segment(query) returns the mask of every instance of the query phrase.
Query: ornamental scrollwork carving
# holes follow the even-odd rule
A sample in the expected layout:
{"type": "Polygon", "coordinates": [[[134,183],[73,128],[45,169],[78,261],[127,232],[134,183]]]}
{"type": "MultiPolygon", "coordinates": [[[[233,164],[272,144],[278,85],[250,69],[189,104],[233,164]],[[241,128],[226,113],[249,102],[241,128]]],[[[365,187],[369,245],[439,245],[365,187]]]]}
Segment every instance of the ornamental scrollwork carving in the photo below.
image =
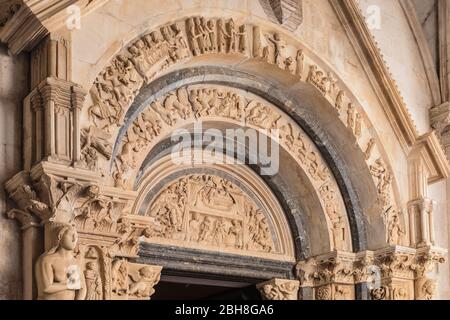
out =
{"type": "MultiPolygon", "coordinates": [[[[172,126],[181,125],[187,121],[194,121],[195,117],[205,119],[219,117],[227,118],[231,121],[244,121],[250,127],[260,130],[278,130],[281,144],[289,150],[301,165],[312,180],[316,182],[324,205],[327,209],[330,221],[329,229],[334,248],[345,249],[346,244],[349,240],[345,212],[338,193],[336,183],[319,152],[294,123],[287,116],[261,101],[245,98],[240,92],[217,86],[206,86],[199,85],[185,88],[180,88],[155,101],[136,118],[126,133],[120,150],[114,162],[113,176],[115,186],[127,187],[132,181],[134,175],[143,159],[142,157],[147,153],[142,150],[149,150],[156,142],[158,137],[173,130],[172,126]]],[[[197,224],[194,218],[193,225],[197,224]]],[[[171,232],[168,228],[165,232],[171,232]]]]}

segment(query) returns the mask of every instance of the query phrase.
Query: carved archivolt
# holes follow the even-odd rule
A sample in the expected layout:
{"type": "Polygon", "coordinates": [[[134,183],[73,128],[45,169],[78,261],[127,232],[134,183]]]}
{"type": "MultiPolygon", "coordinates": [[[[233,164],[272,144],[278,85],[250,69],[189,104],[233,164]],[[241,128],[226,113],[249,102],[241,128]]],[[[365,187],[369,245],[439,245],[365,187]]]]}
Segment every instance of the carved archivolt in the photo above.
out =
{"type": "Polygon", "coordinates": [[[133,299],[137,300],[150,299],[151,295],[155,292],[153,288],[159,281],[162,267],[132,263],[120,256],[116,256],[111,249],[106,246],[93,245],[92,239],[81,238],[78,242],[78,233],[74,226],[66,224],[52,224],[56,238],[56,245],[41,255],[36,263],[35,274],[38,291],[38,299],[45,300],[128,300],[133,299]]]}
{"type": "Polygon", "coordinates": [[[174,129],[183,127],[196,120],[211,121],[217,120],[233,123],[263,132],[269,136],[276,132],[279,143],[298,163],[310,180],[316,191],[326,214],[330,232],[331,246],[341,250],[350,249],[350,237],[345,207],[336,182],[319,151],[313,143],[294,121],[285,114],[271,105],[255,96],[244,95],[242,91],[220,86],[195,85],[181,88],[155,101],[139,115],[128,129],[117,157],[114,161],[112,176],[116,187],[129,188],[135,177],[146,155],[163,137],[167,137],[174,129]]]}
{"type": "MultiPolygon", "coordinates": [[[[84,111],[85,122],[82,140],[82,157],[86,167],[92,170],[105,167],[98,163],[110,159],[112,146],[129,107],[143,85],[150,82],[163,72],[176,65],[201,55],[219,54],[239,55],[277,66],[291,76],[311,84],[327,99],[341,120],[355,136],[356,142],[364,154],[378,192],[380,204],[386,227],[389,223],[388,210],[397,210],[400,224],[404,225],[402,211],[398,210],[392,195],[392,176],[383,158],[376,139],[369,130],[364,130],[369,126],[360,106],[350,98],[342,84],[329,68],[322,68],[307,54],[307,50],[298,46],[295,41],[267,28],[248,24],[240,24],[232,19],[197,17],[191,17],[184,20],[165,25],[143,36],[113,58],[112,62],[99,75],[90,91],[90,103],[84,111]]],[[[247,103],[243,103],[241,98],[234,95],[228,96],[212,89],[196,91],[191,88],[182,88],[168,96],[152,103],[152,108],[157,113],[145,112],[138,116],[133,127],[128,129],[122,152],[123,160],[113,162],[115,182],[116,187],[128,187],[123,183],[130,180],[125,171],[139,166],[139,161],[135,157],[135,153],[159,135],[164,126],[174,126],[178,122],[193,117],[198,118],[212,116],[242,120],[245,111],[254,111],[254,116],[246,119],[247,123],[266,128],[271,125],[277,127],[277,119],[268,117],[262,119],[265,108],[250,110],[247,103]]],[[[302,157],[302,142],[289,126],[284,128],[291,147],[302,157]]],[[[309,168],[319,180],[327,175],[321,167],[309,168]]],[[[402,244],[403,238],[390,236],[390,240],[396,240],[397,244],[402,244]]],[[[317,154],[309,155],[313,158],[319,158],[317,154]]]]}

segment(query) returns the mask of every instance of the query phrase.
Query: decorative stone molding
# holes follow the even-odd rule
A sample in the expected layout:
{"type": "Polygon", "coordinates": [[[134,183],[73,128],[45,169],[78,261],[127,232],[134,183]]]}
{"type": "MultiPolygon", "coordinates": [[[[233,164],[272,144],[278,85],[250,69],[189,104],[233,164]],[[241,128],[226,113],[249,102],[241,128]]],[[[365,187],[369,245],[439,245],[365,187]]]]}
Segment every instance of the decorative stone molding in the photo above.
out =
{"type": "Polygon", "coordinates": [[[298,300],[299,281],[293,280],[275,279],[271,280],[257,285],[257,288],[262,296],[263,300],[298,300]]]}
{"type": "Polygon", "coordinates": [[[438,24],[439,32],[438,30],[439,42],[439,75],[441,87],[442,98],[443,102],[450,102],[450,62],[449,64],[450,51],[448,45],[450,42],[450,6],[447,0],[440,0],[437,2],[438,8],[437,10],[438,14],[438,24]]]}
{"type": "Polygon", "coordinates": [[[193,175],[180,179],[163,190],[159,194],[150,205],[145,215],[151,218],[153,222],[151,232],[155,238],[176,239],[197,243],[196,247],[207,246],[223,248],[231,247],[235,249],[249,251],[276,252],[268,222],[261,211],[253,201],[249,200],[243,192],[230,182],[217,176],[207,175],[193,175]]]}
{"type": "Polygon", "coordinates": [[[0,31],[0,40],[8,45],[12,54],[18,54],[23,51],[30,51],[43,39],[50,33],[60,30],[67,27],[67,22],[70,18],[71,13],[67,11],[67,8],[73,5],[80,9],[80,14],[83,15],[87,14],[106,3],[108,0],[48,0],[42,1],[24,0],[23,4],[15,14],[13,19],[10,19],[0,31]]]}
{"type": "Polygon", "coordinates": [[[435,206],[435,201],[427,198],[423,198],[418,200],[412,201],[408,204],[408,209],[410,225],[410,232],[411,246],[416,247],[427,246],[435,244],[434,234],[433,219],[433,209],[435,206]]]}
{"type": "MultiPolygon", "coordinates": [[[[420,143],[420,138],[411,116],[395,82],[384,60],[375,40],[370,31],[357,1],[353,0],[332,0],[330,2],[333,6],[353,45],[357,54],[363,62],[362,64],[369,75],[371,83],[376,84],[376,90],[392,126],[400,141],[406,153],[408,153],[410,147],[420,143]]],[[[437,158],[441,158],[442,154],[434,154],[433,157],[437,158]]],[[[445,178],[449,175],[446,175],[440,178],[445,178]]]]}
{"type": "Polygon", "coordinates": [[[434,281],[427,276],[434,266],[445,261],[446,250],[430,247],[424,247],[417,249],[396,246],[376,251],[368,251],[357,253],[335,252],[299,262],[296,267],[296,273],[300,283],[301,290],[307,292],[309,288],[313,290],[313,294],[309,299],[322,300],[355,299],[355,285],[364,284],[373,300],[399,300],[432,299],[434,281]]]}
{"type": "Polygon", "coordinates": [[[354,277],[354,270],[353,266],[355,258],[354,254],[336,251],[329,254],[314,258],[301,262],[296,265],[296,273],[299,280],[302,291],[306,288],[313,288],[313,295],[311,298],[315,300],[351,300],[355,299],[354,277]]]}
{"type": "Polygon", "coordinates": [[[442,102],[440,86],[438,75],[436,71],[436,66],[430,51],[430,49],[421,24],[417,17],[416,11],[414,7],[414,3],[410,0],[401,0],[400,4],[404,12],[413,35],[417,44],[424,68],[427,79],[428,84],[431,95],[433,105],[438,105],[442,102]]]}
{"type": "Polygon", "coordinates": [[[270,21],[280,24],[285,28],[290,31],[294,31],[302,24],[303,20],[303,15],[302,0],[261,0],[259,1],[265,12],[270,21]]]}

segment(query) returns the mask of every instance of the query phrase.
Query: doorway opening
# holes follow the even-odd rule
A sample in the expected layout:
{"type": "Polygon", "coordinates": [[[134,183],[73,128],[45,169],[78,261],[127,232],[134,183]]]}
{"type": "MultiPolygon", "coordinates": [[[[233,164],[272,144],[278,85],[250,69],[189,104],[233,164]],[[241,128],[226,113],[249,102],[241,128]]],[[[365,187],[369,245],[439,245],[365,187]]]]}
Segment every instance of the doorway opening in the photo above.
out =
{"type": "Polygon", "coordinates": [[[152,296],[152,300],[261,300],[261,296],[256,288],[256,284],[244,281],[215,279],[210,279],[192,276],[176,276],[163,274],[160,281],[155,287],[156,293],[152,296]]]}

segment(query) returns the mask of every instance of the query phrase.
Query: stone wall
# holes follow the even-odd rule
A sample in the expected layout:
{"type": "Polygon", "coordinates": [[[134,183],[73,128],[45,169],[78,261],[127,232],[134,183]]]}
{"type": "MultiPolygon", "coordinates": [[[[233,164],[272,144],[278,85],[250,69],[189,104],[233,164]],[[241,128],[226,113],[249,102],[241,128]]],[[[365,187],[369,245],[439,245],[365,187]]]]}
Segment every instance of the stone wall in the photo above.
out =
{"type": "MultiPolygon", "coordinates": [[[[22,126],[21,128],[22,100],[26,96],[28,89],[28,60],[26,55],[21,55],[17,57],[13,57],[9,56],[7,49],[3,43],[0,47],[0,185],[3,186],[5,181],[21,170],[21,138],[22,126]]],[[[20,231],[16,221],[10,220],[6,217],[5,213],[9,209],[5,194],[5,190],[1,186],[0,194],[0,299],[17,299],[21,298],[21,244],[20,231]]]]}

